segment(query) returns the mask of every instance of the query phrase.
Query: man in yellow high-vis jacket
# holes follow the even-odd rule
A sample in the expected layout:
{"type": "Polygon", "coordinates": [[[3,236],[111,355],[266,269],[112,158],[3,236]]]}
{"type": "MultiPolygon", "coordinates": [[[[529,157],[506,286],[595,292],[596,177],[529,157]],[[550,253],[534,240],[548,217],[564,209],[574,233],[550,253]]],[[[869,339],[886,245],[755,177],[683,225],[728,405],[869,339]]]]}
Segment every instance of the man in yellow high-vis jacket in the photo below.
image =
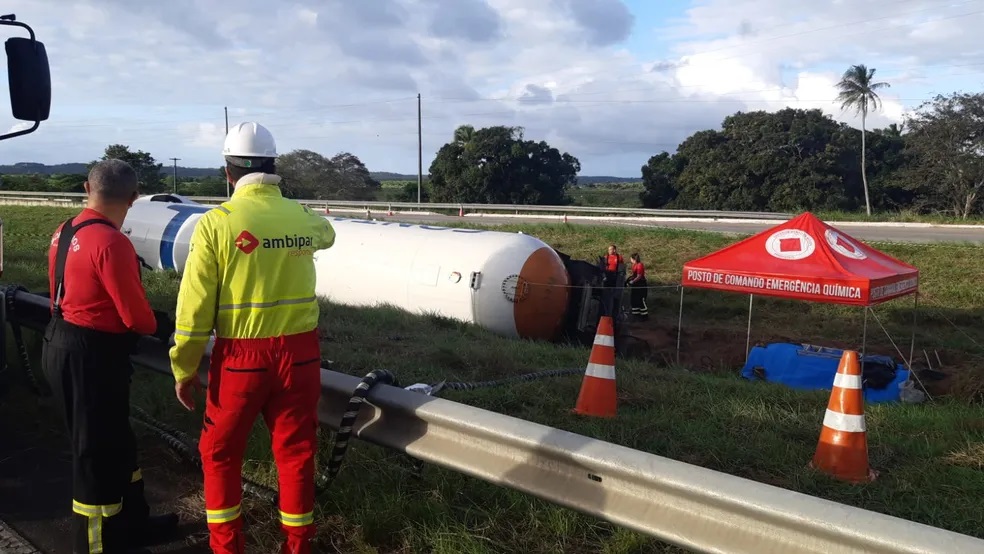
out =
{"type": "Polygon", "coordinates": [[[281,523],[286,539],[281,552],[308,553],[315,530],[313,517],[317,406],[320,395],[320,348],[317,332],[319,309],[315,293],[314,252],[333,246],[336,234],[328,220],[281,194],[275,168],[276,148],[272,134],[258,123],[243,123],[230,129],[223,149],[227,178],[236,188],[230,200],[204,214],[195,227],[178,297],[175,343],[170,353],[178,400],[189,410],[194,409],[193,390],[198,386],[197,369],[213,330],[216,338],[211,356],[200,450],[204,468],[205,505],[212,551],[219,554],[244,554],[241,512],[241,462],[248,436],[257,416],[262,414],[271,434],[273,453],[278,468],[281,523]]]}

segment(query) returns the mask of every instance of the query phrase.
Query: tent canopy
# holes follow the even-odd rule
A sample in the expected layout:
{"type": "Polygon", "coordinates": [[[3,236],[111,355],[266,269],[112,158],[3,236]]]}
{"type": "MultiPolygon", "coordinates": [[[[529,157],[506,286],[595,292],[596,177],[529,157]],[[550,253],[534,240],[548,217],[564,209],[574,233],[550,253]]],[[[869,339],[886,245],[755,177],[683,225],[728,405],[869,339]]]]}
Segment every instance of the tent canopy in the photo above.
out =
{"type": "Polygon", "coordinates": [[[820,220],[810,212],[806,213],[717,251],[683,264],[683,286],[827,303],[861,306],[870,306],[916,292],[918,285],[918,269],[872,248],[820,220]]]}

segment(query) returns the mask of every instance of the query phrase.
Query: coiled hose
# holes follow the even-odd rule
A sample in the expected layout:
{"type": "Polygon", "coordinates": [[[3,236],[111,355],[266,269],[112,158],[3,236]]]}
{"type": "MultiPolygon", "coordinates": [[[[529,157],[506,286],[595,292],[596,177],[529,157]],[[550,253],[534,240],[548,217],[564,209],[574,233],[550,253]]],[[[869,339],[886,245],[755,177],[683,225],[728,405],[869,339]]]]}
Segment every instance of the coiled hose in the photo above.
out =
{"type": "Polygon", "coordinates": [[[473,390],[481,388],[488,388],[518,382],[528,382],[547,377],[565,376],[584,373],[584,368],[574,368],[572,369],[564,369],[548,370],[492,380],[473,382],[444,382],[433,385],[436,392],[442,389],[459,390],[473,390]]]}
{"type": "MultiPolygon", "coordinates": [[[[192,440],[188,435],[173,427],[152,417],[140,407],[131,404],[131,419],[143,425],[152,431],[169,446],[196,466],[199,470],[203,470],[203,465],[197,447],[197,441],[192,440]]],[[[252,495],[276,505],[278,498],[277,490],[257,482],[242,474],[242,489],[244,493],[252,495]]]]}
{"type": "Polygon", "coordinates": [[[352,429],[364,402],[365,397],[372,388],[378,384],[382,383],[394,386],[399,386],[395,375],[387,370],[373,370],[365,376],[357,386],[341,418],[329,459],[324,470],[316,478],[316,496],[326,491],[338,473],[347,450],[352,429]]]}
{"type": "Polygon", "coordinates": [[[6,314],[6,318],[10,325],[12,334],[20,359],[29,382],[32,389],[38,396],[47,397],[51,395],[50,389],[39,382],[31,366],[29,355],[23,339],[22,331],[14,316],[15,310],[15,298],[17,291],[29,292],[25,287],[17,285],[11,285],[4,288],[4,300],[6,314]]]}

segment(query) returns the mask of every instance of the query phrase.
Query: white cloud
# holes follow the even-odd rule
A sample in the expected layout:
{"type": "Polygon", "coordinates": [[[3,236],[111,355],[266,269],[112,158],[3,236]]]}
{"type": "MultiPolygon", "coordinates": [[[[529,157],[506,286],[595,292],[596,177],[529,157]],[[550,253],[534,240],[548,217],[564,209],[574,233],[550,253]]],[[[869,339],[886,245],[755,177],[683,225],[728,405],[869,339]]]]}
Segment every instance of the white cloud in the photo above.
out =
{"type": "Polygon", "coordinates": [[[4,8],[34,28],[48,49],[54,90],[51,117],[38,132],[4,142],[5,161],[90,161],[109,143],[122,142],[150,152],[161,161],[176,155],[185,165],[219,166],[226,105],[231,123],[251,117],[273,129],[281,151],[304,147],[330,155],[346,149],[362,158],[371,169],[413,173],[416,168],[416,93],[422,93],[424,169],[458,123],[522,125],[528,138],[542,138],[580,158],[584,173],[636,176],[650,154],[669,149],[697,130],[718,127],[725,116],[741,109],[820,108],[840,120],[859,126],[859,118],[835,104],[837,79],[850,64],[865,63],[894,86],[883,92],[883,110],[869,117],[868,128],[894,123],[923,99],[978,83],[974,78],[984,69],[976,32],[984,19],[984,6],[965,0],[873,0],[848,4],[843,0],[791,4],[780,0],[695,0],[683,17],[671,22],[646,21],[616,0],[379,0],[369,3],[333,0],[174,0],[164,3],[123,0],[22,0],[4,8]],[[664,43],[662,51],[626,48],[624,39],[632,32],[641,44],[664,43]]]}
{"type": "Polygon", "coordinates": [[[225,135],[225,130],[224,125],[213,123],[198,123],[196,124],[183,124],[179,126],[179,131],[183,142],[197,148],[205,150],[217,151],[221,150],[225,135]]]}

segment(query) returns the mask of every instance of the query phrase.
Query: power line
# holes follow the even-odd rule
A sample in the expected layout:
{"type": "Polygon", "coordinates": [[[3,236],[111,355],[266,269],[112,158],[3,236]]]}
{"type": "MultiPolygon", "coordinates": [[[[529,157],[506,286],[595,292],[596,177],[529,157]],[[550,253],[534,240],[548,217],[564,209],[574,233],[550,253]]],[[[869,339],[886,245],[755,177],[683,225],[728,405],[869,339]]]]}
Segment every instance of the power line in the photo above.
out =
{"type": "MultiPolygon", "coordinates": [[[[225,119],[225,131],[227,137],[229,133],[229,131],[228,106],[224,107],[225,119]]],[[[228,179],[226,179],[226,184],[227,198],[231,198],[231,193],[230,186],[231,186],[228,179]]]]}
{"type": "Polygon", "coordinates": [[[417,95],[417,114],[418,136],[418,166],[417,203],[421,204],[422,176],[422,129],[421,96],[419,92],[417,95]]]}
{"type": "Polygon", "coordinates": [[[169,159],[173,161],[173,190],[174,194],[177,194],[177,163],[175,163],[181,159],[179,158],[173,157],[169,159]]]}

